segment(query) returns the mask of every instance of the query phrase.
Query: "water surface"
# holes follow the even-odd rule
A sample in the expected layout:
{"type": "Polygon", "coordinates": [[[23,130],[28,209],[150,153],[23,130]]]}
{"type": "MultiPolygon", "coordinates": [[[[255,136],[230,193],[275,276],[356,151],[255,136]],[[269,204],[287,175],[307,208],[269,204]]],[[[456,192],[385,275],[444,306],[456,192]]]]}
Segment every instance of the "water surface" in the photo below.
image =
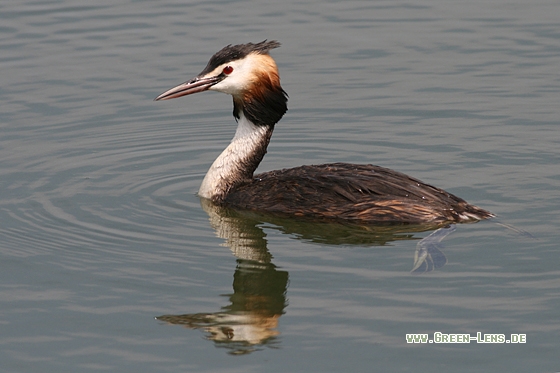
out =
{"type": "Polygon", "coordinates": [[[296,1],[262,5],[251,1],[149,2],[137,1],[95,2],[61,0],[11,2],[0,6],[0,65],[3,71],[0,92],[0,361],[5,372],[117,371],[138,372],[435,371],[558,371],[559,296],[558,239],[560,184],[558,119],[560,36],[557,2],[474,1],[468,2],[296,1]],[[159,93],[201,72],[211,54],[230,43],[258,42],[277,38],[284,46],[272,52],[279,66],[283,85],[290,96],[289,111],[278,126],[260,170],[336,161],[377,164],[399,170],[446,189],[499,215],[499,220],[533,234],[533,239],[491,222],[460,226],[442,241],[446,264],[426,274],[411,274],[417,243],[431,232],[360,230],[224,213],[203,207],[195,193],[209,165],[234,134],[230,97],[212,92],[164,102],[152,102],[159,93]],[[526,344],[406,344],[406,333],[522,333],[528,335],[526,344]]]}

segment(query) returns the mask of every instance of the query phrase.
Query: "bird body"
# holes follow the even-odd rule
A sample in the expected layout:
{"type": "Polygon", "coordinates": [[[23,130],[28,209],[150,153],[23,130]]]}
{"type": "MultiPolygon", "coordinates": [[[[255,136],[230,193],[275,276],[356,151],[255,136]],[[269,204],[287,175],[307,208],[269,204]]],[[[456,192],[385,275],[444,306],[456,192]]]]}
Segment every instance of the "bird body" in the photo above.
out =
{"type": "Polygon", "coordinates": [[[404,174],[380,166],[342,163],[309,165],[258,174],[251,179],[237,185],[234,192],[226,195],[223,203],[241,208],[312,218],[342,219],[360,223],[374,222],[379,223],[403,223],[420,224],[429,223],[472,222],[487,216],[488,212],[475,206],[452,194],[404,174]],[[265,190],[275,198],[263,198],[258,194],[259,190],[265,190]]]}
{"type": "Polygon", "coordinates": [[[281,86],[277,66],[268,51],[281,45],[277,41],[265,41],[253,44],[228,45],[213,56],[204,70],[196,77],[161,94],[155,100],[165,100],[208,90],[223,92],[233,96],[233,114],[238,123],[237,131],[232,141],[214,162],[203,180],[198,195],[216,204],[238,208],[304,217],[324,219],[340,219],[368,224],[385,223],[439,224],[472,222],[494,217],[492,213],[471,204],[452,194],[404,174],[380,166],[339,163],[303,166],[253,175],[264,156],[275,126],[287,110],[287,95],[281,86]]]}

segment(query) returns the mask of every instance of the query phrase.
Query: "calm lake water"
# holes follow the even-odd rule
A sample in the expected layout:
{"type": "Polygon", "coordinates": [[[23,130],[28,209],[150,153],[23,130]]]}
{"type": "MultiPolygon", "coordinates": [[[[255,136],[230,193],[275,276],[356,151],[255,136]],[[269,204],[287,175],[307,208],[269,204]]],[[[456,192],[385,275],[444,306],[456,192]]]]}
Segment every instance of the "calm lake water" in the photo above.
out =
{"type": "Polygon", "coordinates": [[[559,236],[560,178],[560,5],[556,0],[514,1],[285,1],[266,4],[250,1],[22,1],[0,4],[0,363],[2,372],[434,372],[555,372],[559,370],[560,300],[559,236]],[[393,231],[372,227],[368,230],[249,216],[203,206],[195,193],[209,165],[231,139],[235,130],[229,96],[209,92],[166,102],[152,102],[159,93],[200,73],[213,53],[230,43],[258,42],[264,39],[278,39],[284,46],[271,52],[279,65],[283,86],[290,96],[289,111],[277,127],[261,170],[337,161],[377,164],[399,170],[443,188],[497,214],[500,222],[530,233],[532,237],[489,221],[459,227],[442,241],[436,270],[411,275],[418,242],[432,232],[393,231]],[[526,344],[406,344],[406,333],[439,333],[526,334],[526,344]]]}

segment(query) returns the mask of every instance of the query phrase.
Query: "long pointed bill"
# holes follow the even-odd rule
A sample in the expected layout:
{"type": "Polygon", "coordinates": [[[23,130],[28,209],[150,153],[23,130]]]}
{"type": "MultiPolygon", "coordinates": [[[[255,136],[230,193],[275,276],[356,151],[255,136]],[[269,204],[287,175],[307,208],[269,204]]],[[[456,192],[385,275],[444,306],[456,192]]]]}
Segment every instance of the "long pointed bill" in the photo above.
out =
{"type": "Polygon", "coordinates": [[[161,94],[153,100],[155,101],[171,99],[204,91],[208,90],[212,86],[216,84],[221,81],[223,77],[218,76],[214,77],[200,78],[195,78],[190,81],[181,84],[161,94]]]}

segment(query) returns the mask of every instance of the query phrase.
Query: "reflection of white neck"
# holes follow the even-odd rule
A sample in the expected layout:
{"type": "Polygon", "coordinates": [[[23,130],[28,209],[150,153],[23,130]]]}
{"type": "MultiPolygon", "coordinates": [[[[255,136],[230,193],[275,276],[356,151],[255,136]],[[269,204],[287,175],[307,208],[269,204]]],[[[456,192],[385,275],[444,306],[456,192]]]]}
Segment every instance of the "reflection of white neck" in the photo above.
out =
{"type": "Polygon", "coordinates": [[[218,157],[213,163],[206,175],[201,185],[198,193],[200,197],[211,199],[223,199],[230,189],[238,183],[252,178],[253,174],[265,153],[273,128],[265,126],[257,126],[247,119],[242,112],[238,121],[238,126],[234,137],[228,146],[218,157]]]}

